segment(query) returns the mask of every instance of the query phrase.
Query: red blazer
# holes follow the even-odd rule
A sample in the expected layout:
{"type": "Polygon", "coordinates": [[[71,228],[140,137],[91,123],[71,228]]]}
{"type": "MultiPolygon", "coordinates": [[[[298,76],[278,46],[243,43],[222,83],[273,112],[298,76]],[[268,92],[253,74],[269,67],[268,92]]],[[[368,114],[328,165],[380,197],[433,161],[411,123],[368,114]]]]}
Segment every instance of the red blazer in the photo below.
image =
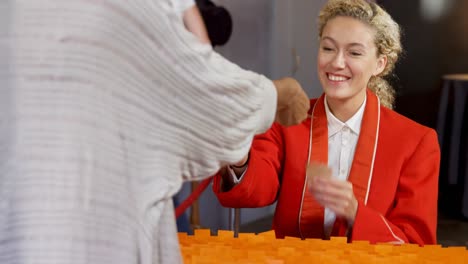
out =
{"type": "MultiPolygon", "coordinates": [[[[436,244],[438,180],[440,156],[437,136],[434,130],[423,126],[377,103],[376,109],[380,108],[379,128],[375,130],[377,146],[369,184],[365,184],[368,197],[358,196],[358,209],[353,227],[348,233],[333,231],[332,236],[348,236],[350,240],[366,240],[372,243],[381,242],[399,243],[436,244]]],[[[241,182],[226,193],[221,191],[221,175],[217,174],[212,188],[223,206],[238,208],[266,206],[278,201],[272,227],[278,237],[290,236],[321,238],[320,232],[305,234],[301,232],[300,221],[304,198],[305,172],[308,156],[311,119],[309,118],[301,124],[287,128],[275,123],[266,133],[256,136],[251,149],[248,168],[241,182]]],[[[323,207],[322,212],[311,216],[315,222],[310,228],[323,231],[323,207]]],[[[355,164],[360,145],[364,145],[367,140],[361,139],[363,132],[361,128],[351,172],[355,164]]],[[[363,119],[363,127],[367,115],[374,113],[367,102],[363,119]]],[[[318,100],[314,98],[311,102],[311,110],[318,100]]],[[[326,126],[326,117],[321,126],[326,126]]],[[[325,115],[324,109],[319,115],[325,115]]],[[[356,193],[358,188],[353,184],[356,193]]],[[[344,225],[341,221],[338,225],[344,225]]]]}

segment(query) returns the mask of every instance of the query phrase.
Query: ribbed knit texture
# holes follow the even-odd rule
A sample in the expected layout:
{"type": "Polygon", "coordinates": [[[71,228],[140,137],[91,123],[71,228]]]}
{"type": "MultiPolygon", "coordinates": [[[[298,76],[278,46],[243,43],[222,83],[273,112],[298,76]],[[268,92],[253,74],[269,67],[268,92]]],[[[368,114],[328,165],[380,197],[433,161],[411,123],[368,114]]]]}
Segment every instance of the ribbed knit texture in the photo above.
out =
{"type": "Polygon", "coordinates": [[[171,198],[179,189],[183,180],[199,179],[213,174],[225,163],[238,161],[248,152],[253,135],[268,128],[274,118],[276,94],[272,83],[264,77],[241,69],[212,51],[210,46],[198,43],[195,37],[186,31],[170,0],[7,0],[0,3],[0,26],[0,263],[69,264],[98,263],[102,264],[163,263],[173,264],[181,261],[176,233],[174,210],[171,198]]]}

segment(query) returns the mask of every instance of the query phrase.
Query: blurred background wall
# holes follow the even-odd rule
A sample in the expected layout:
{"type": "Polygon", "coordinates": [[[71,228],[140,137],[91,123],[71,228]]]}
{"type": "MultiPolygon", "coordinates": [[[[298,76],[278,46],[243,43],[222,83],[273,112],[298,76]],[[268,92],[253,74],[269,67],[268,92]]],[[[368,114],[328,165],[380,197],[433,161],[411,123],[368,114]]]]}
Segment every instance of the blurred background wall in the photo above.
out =
{"type": "Polygon", "coordinates": [[[405,53],[396,68],[397,78],[394,83],[398,93],[396,110],[401,113],[419,122],[431,127],[435,127],[441,84],[441,78],[444,74],[463,73],[468,73],[468,17],[466,13],[468,9],[468,0],[421,0],[403,1],[379,0],[379,4],[384,7],[401,26],[403,30],[403,44],[405,53]]]}

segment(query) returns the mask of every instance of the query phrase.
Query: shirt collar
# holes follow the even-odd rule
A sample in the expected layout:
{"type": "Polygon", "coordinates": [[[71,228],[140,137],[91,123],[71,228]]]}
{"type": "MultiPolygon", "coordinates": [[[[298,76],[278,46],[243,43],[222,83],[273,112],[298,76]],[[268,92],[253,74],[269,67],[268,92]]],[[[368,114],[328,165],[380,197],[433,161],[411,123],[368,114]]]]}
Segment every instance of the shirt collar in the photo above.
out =
{"type": "Polygon", "coordinates": [[[332,114],[329,108],[327,101],[326,96],[324,101],[328,127],[328,136],[330,137],[337,133],[338,132],[345,126],[350,128],[354,133],[358,135],[360,134],[361,124],[366,103],[367,99],[367,95],[363,103],[358,110],[350,119],[343,123],[332,114]]]}

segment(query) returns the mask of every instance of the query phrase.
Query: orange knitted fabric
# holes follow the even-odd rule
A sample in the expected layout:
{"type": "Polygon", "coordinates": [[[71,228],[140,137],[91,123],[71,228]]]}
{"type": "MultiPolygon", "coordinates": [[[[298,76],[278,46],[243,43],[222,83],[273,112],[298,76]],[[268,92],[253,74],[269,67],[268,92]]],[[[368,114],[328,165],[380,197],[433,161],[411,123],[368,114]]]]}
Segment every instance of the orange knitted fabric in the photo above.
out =
{"type": "Polygon", "coordinates": [[[268,232],[257,235],[253,234],[241,233],[238,238],[234,238],[232,231],[218,231],[218,236],[210,236],[210,230],[195,230],[195,235],[190,236],[185,233],[179,233],[179,239],[182,253],[185,264],[202,264],[221,263],[225,264],[256,263],[282,264],[317,263],[357,263],[361,264],[374,263],[468,263],[468,250],[464,247],[443,247],[439,245],[428,245],[423,247],[413,244],[394,245],[386,244],[370,244],[366,241],[356,241],[348,244],[345,237],[333,237],[329,240],[311,239],[302,240],[297,238],[276,239],[273,231],[268,232]]]}

